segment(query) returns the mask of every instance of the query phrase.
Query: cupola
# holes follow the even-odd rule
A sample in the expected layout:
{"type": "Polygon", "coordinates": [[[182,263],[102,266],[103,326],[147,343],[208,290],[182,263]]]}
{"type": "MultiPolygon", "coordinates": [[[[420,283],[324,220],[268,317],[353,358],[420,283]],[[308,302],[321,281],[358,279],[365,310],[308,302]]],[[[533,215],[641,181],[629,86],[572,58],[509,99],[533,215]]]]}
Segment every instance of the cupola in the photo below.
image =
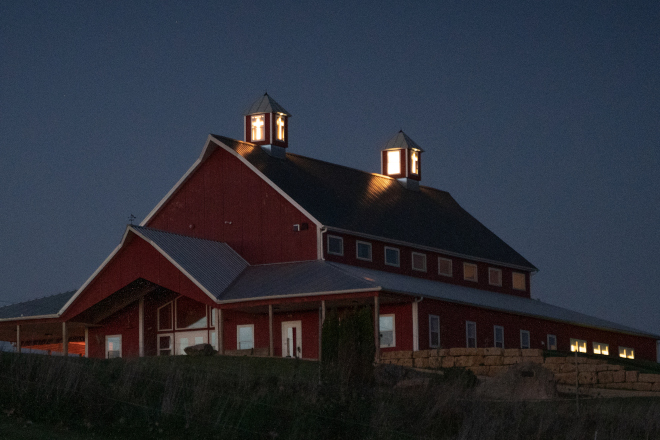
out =
{"type": "Polygon", "coordinates": [[[292,116],[273,99],[266,93],[254,102],[245,115],[245,141],[259,145],[270,154],[276,157],[285,158],[288,145],[288,118],[292,116]]]}
{"type": "Polygon", "coordinates": [[[382,166],[381,173],[396,179],[406,188],[415,190],[419,189],[419,182],[421,179],[421,158],[422,148],[406,135],[403,131],[399,131],[396,136],[389,140],[382,150],[381,162],[382,166]]]}

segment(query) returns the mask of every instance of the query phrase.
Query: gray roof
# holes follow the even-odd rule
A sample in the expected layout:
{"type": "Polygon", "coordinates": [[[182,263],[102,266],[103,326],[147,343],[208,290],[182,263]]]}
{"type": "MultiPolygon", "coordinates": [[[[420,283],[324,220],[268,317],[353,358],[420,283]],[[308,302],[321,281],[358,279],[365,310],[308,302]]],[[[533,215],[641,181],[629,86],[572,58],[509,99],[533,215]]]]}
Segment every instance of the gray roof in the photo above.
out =
{"type": "Polygon", "coordinates": [[[419,150],[423,152],[424,150],[416,143],[401,130],[394,137],[390,139],[382,149],[382,150],[399,149],[415,149],[419,150]]]}
{"type": "Polygon", "coordinates": [[[56,315],[59,311],[73,295],[77,291],[73,290],[49,296],[1,307],[0,308],[0,319],[6,319],[32,317],[51,315],[56,315]]]}
{"type": "Polygon", "coordinates": [[[131,225],[130,228],[143,237],[154,244],[164,252],[186,272],[203,286],[215,297],[225,290],[249,264],[229,246],[225,243],[185,236],[149,228],[131,225]]]}
{"type": "Polygon", "coordinates": [[[258,146],[213,134],[217,139],[240,154],[320,222],[326,226],[442,250],[450,253],[532,270],[537,270],[532,264],[461,207],[447,192],[423,186],[417,191],[410,191],[390,177],[366,172],[294,154],[287,153],[287,161],[270,156],[258,146]]]}
{"type": "Polygon", "coordinates": [[[247,111],[244,115],[249,115],[259,113],[281,113],[290,117],[291,115],[280,105],[266,93],[254,102],[247,111]]]}

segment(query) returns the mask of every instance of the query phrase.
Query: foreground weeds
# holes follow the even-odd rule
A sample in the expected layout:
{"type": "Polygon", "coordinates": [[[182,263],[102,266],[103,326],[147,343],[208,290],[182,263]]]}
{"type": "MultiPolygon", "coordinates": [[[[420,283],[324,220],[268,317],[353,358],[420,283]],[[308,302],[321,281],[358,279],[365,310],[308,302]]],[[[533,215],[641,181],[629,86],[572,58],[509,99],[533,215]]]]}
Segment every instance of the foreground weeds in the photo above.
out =
{"type": "Polygon", "coordinates": [[[471,381],[454,372],[446,376],[418,377],[403,386],[378,380],[346,387],[320,381],[318,363],[294,360],[220,357],[196,358],[184,357],[98,360],[1,353],[0,361],[0,415],[5,421],[0,424],[0,438],[20,438],[21,427],[50,426],[54,432],[70,432],[69,438],[149,438],[296,439],[397,439],[414,438],[490,440],[507,438],[534,439],[660,439],[660,399],[618,399],[581,401],[579,416],[574,401],[522,402],[497,402],[476,400],[471,381]]]}

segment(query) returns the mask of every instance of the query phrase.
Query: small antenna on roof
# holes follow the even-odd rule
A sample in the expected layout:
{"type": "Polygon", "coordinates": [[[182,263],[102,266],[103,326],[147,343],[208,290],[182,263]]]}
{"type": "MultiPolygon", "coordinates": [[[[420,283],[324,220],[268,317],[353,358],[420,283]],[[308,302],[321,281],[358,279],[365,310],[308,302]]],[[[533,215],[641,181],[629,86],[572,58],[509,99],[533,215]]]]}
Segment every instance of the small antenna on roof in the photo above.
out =
{"type": "Polygon", "coordinates": [[[128,219],[129,219],[130,226],[131,225],[133,225],[133,223],[136,218],[132,213],[131,213],[128,219]]]}

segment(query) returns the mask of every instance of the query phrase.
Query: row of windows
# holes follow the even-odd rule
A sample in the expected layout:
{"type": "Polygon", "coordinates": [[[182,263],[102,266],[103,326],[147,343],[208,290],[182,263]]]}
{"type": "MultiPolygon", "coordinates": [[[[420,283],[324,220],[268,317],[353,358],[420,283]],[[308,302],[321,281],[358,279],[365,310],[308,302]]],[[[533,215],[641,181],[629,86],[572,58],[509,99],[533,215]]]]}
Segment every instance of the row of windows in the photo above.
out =
{"type": "MultiPolygon", "coordinates": [[[[327,246],[328,254],[340,256],[344,256],[343,238],[338,236],[328,235],[328,239],[327,246]]],[[[366,261],[372,261],[372,244],[364,241],[356,240],[356,259],[366,261]]],[[[397,248],[386,246],[384,248],[384,264],[389,266],[400,267],[400,250],[397,248]]],[[[427,272],[427,254],[412,251],[411,257],[411,265],[413,270],[423,272],[427,272]]],[[[453,260],[446,258],[438,257],[438,274],[449,277],[453,277],[453,260]]],[[[470,263],[463,263],[463,280],[478,282],[478,269],[476,264],[470,263]]],[[[512,279],[513,289],[526,291],[526,278],[524,273],[518,272],[512,272],[512,279]]],[[[502,270],[490,267],[488,272],[489,284],[495,286],[502,286],[502,270]]]]}
{"type": "MultiPolygon", "coordinates": [[[[582,340],[570,338],[571,348],[571,352],[587,353],[587,340],[582,340]]],[[[609,355],[609,344],[601,343],[597,342],[593,342],[592,345],[593,354],[605,355],[609,355]]],[[[623,358],[634,359],[634,349],[629,347],[624,347],[618,346],[619,357],[623,358]]]]}

